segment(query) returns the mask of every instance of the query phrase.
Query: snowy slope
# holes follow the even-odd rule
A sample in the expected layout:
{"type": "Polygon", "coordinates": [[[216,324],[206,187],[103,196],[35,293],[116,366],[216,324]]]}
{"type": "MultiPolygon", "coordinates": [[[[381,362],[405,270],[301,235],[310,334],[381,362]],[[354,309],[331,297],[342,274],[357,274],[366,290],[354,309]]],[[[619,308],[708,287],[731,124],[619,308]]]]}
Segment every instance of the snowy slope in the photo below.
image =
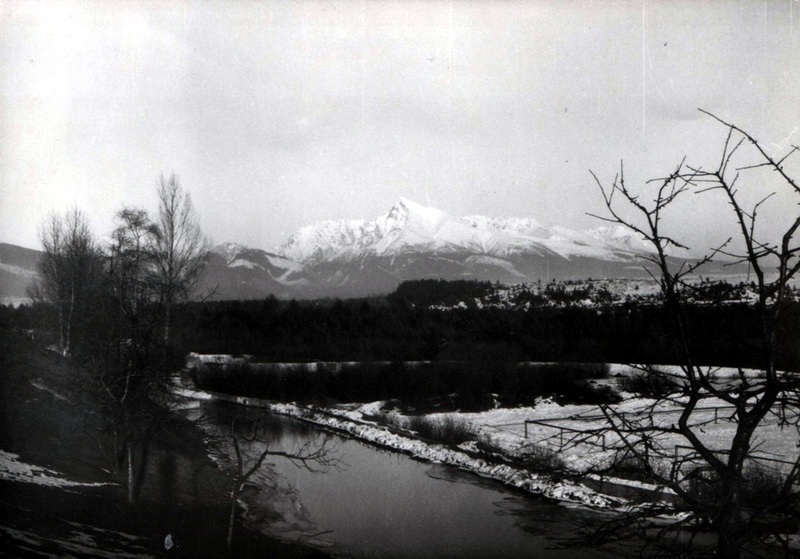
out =
{"type": "Polygon", "coordinates": [[[212,252],[222,257],[225,261],[228,268],[242,268],[250,270],[260,270],[268,273],[275,281],[285,284],[291,284],[299,280],[291,276],[303,272],[303,266],[297,262],[259,249],[250,248],[234,243],[224,243],[213,248],[212,252]]]}
{"type": "Polygon", "coordinates": [[[214,247],[208,260],[204,281],[204,290],[213,294],[212,298],[221,299],[251,299],[275,295],[280,297],[315,296],[312,284],[302,265],[284,257],[258,249],[250,248],[234,243],[224,243],[214,247]]]}
{"type": "Polygon", "coordinates": [[[654,252],[654,246],[628,228],[618,225],[614,226],[602,226],[586,232],[593,238],[609,247],[619,250],[643,253],[650,253],[654,252]]]}

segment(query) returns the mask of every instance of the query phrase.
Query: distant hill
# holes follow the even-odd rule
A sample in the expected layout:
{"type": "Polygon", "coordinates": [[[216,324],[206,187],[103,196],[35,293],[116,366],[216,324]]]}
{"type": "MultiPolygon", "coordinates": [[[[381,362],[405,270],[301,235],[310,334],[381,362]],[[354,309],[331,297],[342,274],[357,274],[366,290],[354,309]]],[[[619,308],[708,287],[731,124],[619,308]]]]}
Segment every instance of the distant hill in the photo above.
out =
{"type": "Polygon", "coordinates": [[[271,295],[281,298],[312,298],[323,294],[315,288],[301,264],[269,252],[232,243],[226,243],[213,248],[208,261],[205,275],[198,292],[198,297],[207,297],[210,293],[210,298],[220,300],[264,298],[271,295]]]}
{"type": "Polygon", "coordinates": [[[27,286],[37,275],[37,265],[42,253],[39,251],[5,243],[0,243],[0,304],[20,304],[28,301],[27,286]]]}

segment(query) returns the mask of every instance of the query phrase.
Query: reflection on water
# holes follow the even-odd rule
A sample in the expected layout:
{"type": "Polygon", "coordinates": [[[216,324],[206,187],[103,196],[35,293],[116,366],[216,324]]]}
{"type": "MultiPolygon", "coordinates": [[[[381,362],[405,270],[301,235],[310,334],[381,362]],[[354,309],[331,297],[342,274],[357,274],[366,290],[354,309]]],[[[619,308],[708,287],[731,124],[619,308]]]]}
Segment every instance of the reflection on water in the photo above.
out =
{"type": "MultiPolygon", "coordinates": [[[[448,466],[420,462],[396,453],[380,450],[352,440],[336,437],[334,452],[344,466],[313,474],[283,458],[273,457],[250,480],[250,486],[242,497],[247,508],[246,521],[250,526],[286,540],[297,540],[328,547],[329,551],[355,557],[606,557],[618,556],[620,550],[603,554],[598,550],[563,549],[562,544],[576,538],[581,514],[572,509],[510,491],[498,484],[448,466]]],[[[231,417],[243,409],[232,405],[207,404],[203,410],[210,419],[206,429],[217,443],[220,463],[235,467],[234,450],[228,436],[231,417]]],[[[271,415],[269,421],[270,450],[294,450],[320,434],[316,429],[296,421],[271,415]]],[[[247,463],[251,463],[264,447],[264,441],[242,444],[247,463]]]]}

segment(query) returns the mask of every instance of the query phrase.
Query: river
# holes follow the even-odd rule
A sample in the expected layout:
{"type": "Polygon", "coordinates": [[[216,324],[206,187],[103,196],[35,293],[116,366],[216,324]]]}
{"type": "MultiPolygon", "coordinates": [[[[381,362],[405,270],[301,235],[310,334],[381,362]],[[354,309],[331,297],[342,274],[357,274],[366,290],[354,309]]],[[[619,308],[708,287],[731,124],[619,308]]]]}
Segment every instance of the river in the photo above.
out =
{"type": "MultiPolygon", "coordinates": [[[[579,538],[581,526],[598,521],[600,514],[562,505],[505,488],[501,484],[449,466],[417,461],[407,456],[376,448],[351,439],[321,433],[318,429],[293,419],[270,414],[261,420],[258,440],[241,442],[246,469],[269,441],[271,451],[297,451],[305,445],[315,448],[325,443],[326,457],[334,461],[328,466],[312,463],[313,472],[281,457],[271,457],[250,479],[249,487],[241,494],[247,526],[286,541],[298,541],[318,547],[334,555],[355,557],[419,558],[432,557],[535,557],[539,558],[614,557],[629,554],[630,549],[564,548],[579,538]]],[[[232,417],[243,413],[264,414],[233,403],[204,403],[192,414],[202,418],[216,459],[225,467],[235,467],[235,454],[229,432],[232,417]]]]}

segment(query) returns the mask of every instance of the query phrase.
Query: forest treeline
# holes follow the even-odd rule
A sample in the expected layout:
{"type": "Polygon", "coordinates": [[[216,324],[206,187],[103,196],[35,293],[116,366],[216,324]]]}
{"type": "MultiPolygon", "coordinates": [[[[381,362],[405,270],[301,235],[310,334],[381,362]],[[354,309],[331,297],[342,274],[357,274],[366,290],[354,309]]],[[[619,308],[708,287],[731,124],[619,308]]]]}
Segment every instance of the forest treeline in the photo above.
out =
{"type": "MultiPolygon", "coordinates": [[[[621,362],[666,363],[675,355],[675,340],[669,335],[662,306],[618,305],[598,308],[545,306],[528,310],[472,307],[442,310],[431,307],[435,300],[429,293],[449,288],[446,296],[464,300],[460,293],[471,294],[490,287],[484,282],[408,282],[387,298],[309,301],[305,302],[276,300],[185,303],[176,308],[174,342],[184,349],[204,353],[252,354],[265,361],[316,361],[427,360],[621,362]]],[[[689,334],[694,354],[706,364],[740,366],[756,363],[763,349],[758,346],[759,319],[751,306],[743,304],[708,306],[700,305],[687,307],[689,334]]],[[[800,309],[796,303],[785,311],[779,328],[776,359],[785,368],[800,369],[800,309]]]]}
{"type": "MultiPolygon", "coordinates": [[[[674,360],[676,342],[669,333],[662,305],[622,304],[602,306],[543,306],[526,309],[466,306],[441,308],[454,302],[482,296],[494,289],[490,282],[424,280],[404,283],[390,296],[341,300],[286,301],[271,297],[262,300],[190,302],[175,305],[172,330],[173,344],[185,352],[249,355],[262,362],[352,361],[520,361],[668,363],[674,360]]],[[[747,366],[757,363],[763,349],[758,344],[759,319],[752,305],[740,304],[686,306],[687,326],[693,354],[705,364],[724,366],[747,366]]],[[[776,359],[782,368],[800,370],[800,305],[793,303],[783,312],[778,330],[776,359]]],[[[39,328],[54,320],[43,306],[25,306],[15,309],[0,306],[0,323],[27,328],[39,328]]]]}
{"type": "Polygon", "coordinates": [[[225,393],[290,402],[370,402],[384,400],[401,409],[414,413],[453,411],[481,411],[500,406],[535,405],[538,398],[551,396],[560,403],[605,404],[618,403],[622,397],[611,387],[593,382],[608,377],[610,367],[606,364],[566,363],[426,362],[396,362],[346,363],[336,366],[325,364],[312,370],[302,365],[273,367],[242,362],[224,366],[217,364],[205,364],[191,370],[191,377],[199,388],[225,393]]]}

